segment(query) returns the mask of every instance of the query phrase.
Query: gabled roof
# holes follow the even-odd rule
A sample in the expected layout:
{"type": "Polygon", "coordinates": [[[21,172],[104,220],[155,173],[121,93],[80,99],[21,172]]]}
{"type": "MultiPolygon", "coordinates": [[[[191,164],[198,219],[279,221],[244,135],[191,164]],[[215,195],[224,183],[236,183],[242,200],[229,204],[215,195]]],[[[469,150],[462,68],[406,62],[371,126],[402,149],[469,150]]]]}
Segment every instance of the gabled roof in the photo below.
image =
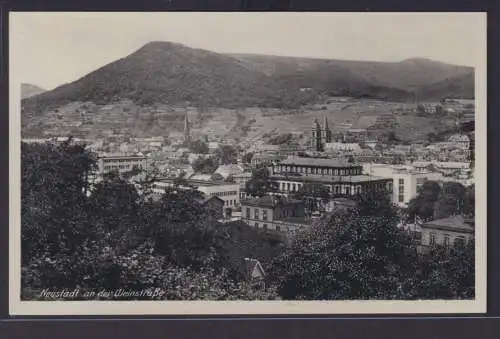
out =
{"type": "Polygon", "coordinates": [[[242,262],[241,263],[238,268],[238,273],[245,279],[249,280],[255,278],[262,278],[266,275],[260,263],[257,259],[247,258],[243,258],[242,262]]]}
{"type": "Polygon", "coordinates": [[[203,194],[201,198],[194,199],[199,203],[203,205],[209,201],[214,199],[224,204],[224,200],[216,196],[209,196],[205,194],[203,194]]]}
{"type": "Polygon", "coordinates": [[[459,215],[455,215],[447,218],[439,219],[430,221],[421,225],[422,228],[435,229],[446,230],[458,232],[469,233],[474,233],[474,224],[473,220],[466,220],[463,216],[459,215]]]}

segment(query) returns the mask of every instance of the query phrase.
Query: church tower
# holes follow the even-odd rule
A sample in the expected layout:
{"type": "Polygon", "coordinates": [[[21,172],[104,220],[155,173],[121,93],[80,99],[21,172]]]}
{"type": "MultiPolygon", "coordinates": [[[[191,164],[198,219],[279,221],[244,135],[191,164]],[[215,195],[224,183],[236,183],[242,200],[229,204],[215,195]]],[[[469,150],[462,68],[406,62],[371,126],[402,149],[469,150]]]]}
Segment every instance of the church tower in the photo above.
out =
{"type": "Polygon", "coordinates": [[[313,150],[318,152],[323,151],[322,135],[322,131],[321,126],[319,123],[317,119],[315,119],[313,123],[312,130],[312,136],[311,145],[313,150]]]}
{"type": "Polygon", "coordinates": [[[324,143],[331,143],[332,141],[332,133],[330,129],[329,129],[327,116],[325,114],[324,117],[324,124],[323,137],[324,143]]]}
{"type": "Polygon", "coordinates": [[[185,111],[184,128],[184,140],[185,142],[189,142],[191,140],[190,129],[190,124],[189,122],[187,110],[185,111]]]}

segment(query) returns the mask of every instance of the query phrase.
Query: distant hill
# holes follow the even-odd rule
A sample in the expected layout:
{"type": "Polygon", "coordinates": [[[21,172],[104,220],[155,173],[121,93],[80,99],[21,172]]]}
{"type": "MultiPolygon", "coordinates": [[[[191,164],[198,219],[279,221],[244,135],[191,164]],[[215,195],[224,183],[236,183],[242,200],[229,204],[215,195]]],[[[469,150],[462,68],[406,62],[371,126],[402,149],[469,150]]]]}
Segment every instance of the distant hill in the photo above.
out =
{"type": "Polygon", "coordinates": [[[412,91],[418,88],[452,77],[475,72],[472,67],[452,65],[427,59],[419,58],[408,59],[398,62],[384,62],[318,59],[261,55],[243,54],[233,54],[231,55],[257,70],[273,76],[282,76],[298,72],[303,73],[317,73],[320,69],[327,74],[331,72],[334,76],[341,69],[350,76],[362,81],[375,85],[412,91]]]}
{"type": "MultiPolygon", "coordinates": [[[[411,59],[396,63],[314,59],[252,55],[226,55],[169,42],[150,42],[130,55],[102,67],[71,83],[23,100],[22,107],[25,117],[43,114],[49,108],[56,108],[75,101],[90,102],[102,105],[128,99],[141,106],[154,104],[187,105],[198,107],[242,108],[247,107],[296,108],[303,104],[315,102],[318,95],[345,96],[384,99],[390,101],[408,101],[414,99],[414,92],[418,92],[419,99],[438,98],[452,94],[455,87],[440,83],[447,79],[458,79],[465,74],[472,74],[473,68],[450,65],[424,59],[411,59]],[[312,91],[300,91],[307,86],[312,91]]],[[[458,96],[462,94],[466,97],[474,95],[469,86],[460,86],[458,96]]]]}
{"type": "Polygon", "coordinates": [[[31,97],[42,93],[46,91],[46,90],[39,87],[35,85],[24,83],[22,84],[21,85],[21,98],[23,99],[31,97]]]}
{"type": "Polygon", "coordinates": [[[474,73],[467,73],[467,74],[451,77],[441,81],[421,87],[416,91],[419,98],[424,98],[428,100],[439,100],[444,97],[449,98],[454,98],[473,99],[475,88],[474,73]]]}
{"type": "Polygon", "coordinates": [[[273,78],[260,72],[244,67],[238,60],[228,56],[200,49],[195,49],[179,44],[167,42],[151,42],[128,56],[106,65],[74,82],[62,86],[38,96],[33,100],[28,99],[23,102],[24,110],[42,109],[51,106],[58,106],[73,101],[88,101],[104,104],[121,99],[130,99],[139,104],[167,103],[172,104],[191,104],[196,106],[233,107],[265,106],[274,107],[282,105],[282,96],[287,95],[293,98],[298,97],[298,89],[279,87],[273,78]]]}

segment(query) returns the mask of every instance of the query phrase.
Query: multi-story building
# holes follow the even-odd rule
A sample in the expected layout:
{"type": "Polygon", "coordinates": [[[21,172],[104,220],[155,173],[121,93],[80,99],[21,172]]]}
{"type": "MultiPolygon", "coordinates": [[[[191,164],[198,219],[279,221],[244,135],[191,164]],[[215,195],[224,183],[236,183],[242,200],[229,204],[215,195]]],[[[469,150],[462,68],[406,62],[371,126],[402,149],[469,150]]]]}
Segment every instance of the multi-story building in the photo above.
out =
{"type": "Polygon", "coordinates": [[[464,134],[457,134],[453,135],[447,140],[451,143],[450,144],[457,148],[467,151],[470,149],[470,140],[468,136],[464,134]]]}
{"type": "Polygon", "coordinates": [[[275,154],[257,153],[259,154],[254,154],[251,160],[251,164],[253,167],[262,166],[268,166],[279,163],[281,161],[287,157],[285,156],[275,154]]]}
{"type": "MultiPolygon", "coordinates": [[[[208,179],[202,180],[189,178],[185,180],[187,186],[181,186],[180,188],[193,188],[203,193],[208,197],[217,197],[224,201],[224,206],[226,210],[231,208],[231,210],[240,206],[240,196],[239,192],[240,188],[239,184],[223,182],[215,182],[208,179]]],[[[165,178],[155,182],[153,185],[153,192],[160,195],[164,193],[166,188],[175,186],[176,178],[165,178]]]]}
{"type": "Polygon", "coordinates": [[[470,241],[473,241],[475,231],[473,219],[467,219],[460,215],[457,215],[446,218],[429,221],[420,225],[421,237],[421,250],[427,250],[431,247],[436,245],[449,246],[460,244],[464,245],[470,241]]]}
{"type": "Polygon", "coordinates": [[[249,225],[258,229],[263,229],[272,232],[280,232],[288,235],[292,235],[297,231],[306,227],[310,224],[309,220],[305,215],[305,206],[302,200],[287,199],[274,196],[265,196],[265,197],[249,199],[241,201],[242,211],[242,220],[249,225]]]}
{"type": "Polygon", "coordinates": [[[245,189],[246,183],[250,180],[252,176],[252,171],[248,170],[241,165],[232,164],[230,165],[222,165],[218,167],[215,173],[219,174],[225,179],[232,178],[236,184],[238,184],[240,188],[240,200],[245,199],[246,197],[245,189]]]}
{"type": "Polygon", "coordinates": [[[429,179],[429,172],[416,172],[411,170],[403,169],[395,169],[392,174],[393,182],[393,193],[392,202],[401,207],[407,207],[407,206],[411,199],[415,198],[417,195],[421,186],[429,179]]]}
{"type": "Polygon", "coordinates": [[[445,161],[447,162],[437,161],[429,161],[427,162],[415,162],[412,164],[416,171],[423,172],[428,171],[429,167],[433,167],[433,168],[441,173],[446,176],[457,175],[466,176],[470,175],[471,169],[471,162],[453,162],[445,161]]]}
{"type": "Polygon", "coordinates": [[[440,176],[436,173],[432,173],[427,170],[421,171],[416,171],[410,166],[399,166],[384,164],[365,164],[364,169],[365,173],[376,175],[384,178],[391,179],[393,188],[392,197],[392,202],[400,207],[407,207],[410,200],[416,197],[422,184],[428,180],[436,180],[440,176]]]}
{"type": "Polygon", "coordinates": [[[130,172],[133,168],[143,169],[147,169],[147,157],[140,153],[136,154],[104,154],[99,156],[97,161],[98,167],[98,171],[100,175],[114,171],[118,171],[120,173],[130,172]]]}
{"type": "Polygon", "coordinates": [[[343,196],[347,197],[365,193],[369,191],[377,191],[389,194],[392,194],[392,179],[384,178],[363,174],[362,166],[344,159],[313,158],[297,157],[289,157],[289,158],[272,167],[272,179],[278,183],[279,189],[279,194],[284,195],[292,194],[300,190],[301,187],[307,184],[318,184],[327,188],[332,197],[336,197],[343,196]]]}

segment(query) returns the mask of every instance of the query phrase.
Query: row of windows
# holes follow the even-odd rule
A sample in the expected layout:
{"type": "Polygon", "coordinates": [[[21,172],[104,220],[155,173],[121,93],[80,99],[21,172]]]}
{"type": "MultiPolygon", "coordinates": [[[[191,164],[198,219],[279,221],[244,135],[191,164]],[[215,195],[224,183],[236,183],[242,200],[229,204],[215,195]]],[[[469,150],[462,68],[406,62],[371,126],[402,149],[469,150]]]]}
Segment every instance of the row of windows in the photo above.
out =
{"type": "Polygon", "coordinates": [[[237,191],[228,191],[224,192],[213,192],[208,195],[213,196],[215,196],[219,197],[226,196],[230,196],[237,195],[237,191]]]}
{"type": "MultiPolygon", "coordinates": [[[[297,192],[302,186],[302,184],[288,183],[282,183],[284,182],[280,183],[280,191],[297,192]]],[[[362,190],[362,188],[359,184],[358,186],[349,186],[344,189],[345,194],[350,195],[352,191],[354,195],[355,194],[361,194],[362,190]]],[[[342,191],[341,186],[337,185],[336,184],[333,188],[333,192],[336,194],[340,194],[342,191]]],[[[332,192],[332,186],[328,186],[324,185],[330,190],[328,191],[332,192]]],[[[378,188],[382,188],[383,186],[384,185],[377,186],[378,188]]]]}
{"type": "Polygon", "coordinates": [[[405,180],[402,178],[401,177],[398,181],[398,201],[399,203],[403,203],[404,201],[404,196],[405,188],[404,186],[405,180]]]}
{"type": "Polygon", "coordinates": [[[420,177],[416,179],[417,186],[418,185],[422,185],[426,180],[427,182],[427,178],[425,177],[420,177]]]}
{"type": "Polygon", "coordinates": [[[358,167],[358,168],[347,168],[342,169],[334,168],[324,168],[296,166],[291,166],[281,165],[276,167],[275,171],[278,173],[282,172],[299,173],[309,174],[332,175],[340,176],[349,175],[362,175],[362,169],[358,167]]]}
{"type": "MultiPolygon", "coordinates": [[[[454,245],[458,245],[463,246],[466,242],[466,238],[463,236],[457,236],[454,241],[454,245]]],[[[435,232],[431,232],[430,235],[429,244],[432,246],[436,244],[436,241],[437,235],[435,232]]],[[[443,245],[447,247],[450,246],[450,235],[444,233],[443,238],[443,245]]]]}
{"type": "Polygon", "coordinates": [[[132,169],[132,166],[128,165],[106,165],[108,166],[104,166],[105,171],[106,170],[123,169],[132,169]]]}
{"type": "MultiPolygon", "coordinates": [[[[267,221],[268,219],[268,210],[264,209],[262,209],[262,220],[267,221]]],[[[252,219],[260,219],[260,210],[257,208],[255,208],[254,211],[254,218],[252,219]]],[[[251,213],[249,208],[246,209],[246,214],[247,218],[249,218],[251,213]]]]}
{"type": "Polygon", "coordinates": [[[236,206],[237,204],[237,200],[227,200],[226,202],[225,200],[225,205],[232,206],[236,206]]]}
{"type": "Polygon", "coordinates": [[[124,162],[128,163],[132,163],[137,164],[142,162],[144,160],[140,159],[136,160],[130,159],[103,159],[103,162],[106,163],[124,163],[124,162]]]}
{"type": "MultiPolygon", "coordinates": [[[[254,208],[253,219],[266,221],[271,219],[269,215],[269,210],[267,209],[262,209],[262,218],[260,218],[261,214],[260,215],[261,210],[258,208],[254,208]]],[[[286,217],[290,216],[292,217],[297,216],[296,211],[293,209],[292,209],[285,208],[281,209],[281,217],[285,218],[286,217]]],[[[252,218],[251,209],[252,208],[247,207],[245,217],[248,219],[252,218]]]]}

